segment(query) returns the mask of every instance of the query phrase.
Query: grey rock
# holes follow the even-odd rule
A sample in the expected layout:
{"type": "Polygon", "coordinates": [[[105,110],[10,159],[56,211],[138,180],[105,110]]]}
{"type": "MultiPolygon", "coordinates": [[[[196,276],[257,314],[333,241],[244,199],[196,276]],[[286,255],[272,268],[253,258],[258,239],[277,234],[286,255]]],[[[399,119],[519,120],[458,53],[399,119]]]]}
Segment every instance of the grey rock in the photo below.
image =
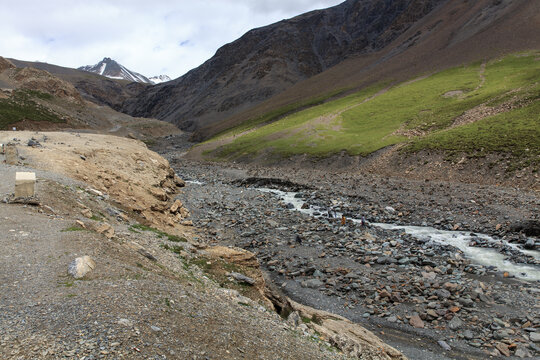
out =
{"type": "Polygon", "coordinates": [[[470,307],[474,305],[474,301],[472,299],[468,298],[461,298],[458,300],[463,306],[470,307]]]}
{"type": "Polygon", "coordinates": [[[381,257],[380,257],[376,260],[377,264],[392,264],[397,262],[397,260],[391,257],[383,256],[381,257]]]}
{"type": "Polygon", "coordinates": [[[498,330],[493,333],[493,336],[495,340],[502,340],[508,337],[509,337],[509,335],[508,331],[503,329],[504,330],[498,330]]]}
{"type": "Polygon", "coordinates": [[[246,283],[250,285],[254,285],[255,284],[255,280],[245,275],[236,272],[232,272],[228,275],[230,276],[237,281],[240,282],[246,283]]]}
{"type": "Polygon", "coordinates": [[[521,358],[532,358],[532,354],[531,353],[527,348],[522,345],[518,345],[515,351],[515,356],[521,358]]]}
{"type": "Polygon", "coordinates": [[[131,322],[129,319],[122,318],[120,319],[119,319],[117,323],[124,326],[129,327],[133,326],[132,320],[131,322]]]}
{"type": "Polygon", "coordinates": [[[530,334],[529,332],[529,337],[531,341],[536,342],[540,342],[540,333],[538,332],[531,332],[530,334]]]}
{"type": "Polygon", "coordinates": [[[457,316],[454,316],[450,322],[449,321],[448,326],[451,330],[455,331],[461,328],[463,324],[462,320],[457,316]]]}
{"type": "Polygon", "coordinates": [[[525,249],[534,250],[536,247],[535,240],[533,239],[528,239],[526,243],[525,242],[524,247],[525,249]]]}
{"type": "Polygon", "coordinates": [[[446,351],[450,351],[451,349],[451,348],[445,341],[441,340],[439,340],[438,343],[441,347],[442,348],[446,351]]]}
{"type": "Polygon", "coordinates": [[[311,279],[303,282],[301,283],[302,287],[312,288],[315,289],[320,287],[324,285],[324,283],[318,279],[311,279]]]}
{"type": "Polygon", "coordinates": [[[299,326],[302,322],[302,321],[298,312],[294,311],[289,315],[287,319],[287,323],[288,323],[294,327],[295,327],[299,326]]]}
{"type": "Polygon", "coordinates": [[[439,298],[440,299],[446,299],[450,297],[451,295],[449,291],[444,289],[440,289],[435,292],[435,293],[439,298]]]}
{"type": "Polygon", "coordinates": [[[402,258],[398,260],[398,264],[402,265],[406,265],[410,263],[411,261],[411,259],[407,257],[403,257],[405,258],[402,258]]]}

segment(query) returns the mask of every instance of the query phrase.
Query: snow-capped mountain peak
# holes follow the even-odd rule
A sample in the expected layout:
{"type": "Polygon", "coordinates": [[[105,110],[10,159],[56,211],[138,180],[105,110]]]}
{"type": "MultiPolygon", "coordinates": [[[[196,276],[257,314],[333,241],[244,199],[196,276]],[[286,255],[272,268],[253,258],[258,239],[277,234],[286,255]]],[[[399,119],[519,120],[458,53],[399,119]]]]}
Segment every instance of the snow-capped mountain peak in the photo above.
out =
{"type": "Polygon", "coordinates": [[[130,81],[151,84],[155,83],[143,75],[128,69],[114,60],[108,57],[106,57],[97,64],[84,66],[77,68],[81,70],[94,73],[114,79],[121,79],[130,81]]]}
{"type": "Polygon", "coordinates": [[[154,84],[158,84],[164,82],[171,81],[171,79],[169,76],[165,75],[160,75],[158,76],[154,76],[149,78],[150,81],[154,84]]]}

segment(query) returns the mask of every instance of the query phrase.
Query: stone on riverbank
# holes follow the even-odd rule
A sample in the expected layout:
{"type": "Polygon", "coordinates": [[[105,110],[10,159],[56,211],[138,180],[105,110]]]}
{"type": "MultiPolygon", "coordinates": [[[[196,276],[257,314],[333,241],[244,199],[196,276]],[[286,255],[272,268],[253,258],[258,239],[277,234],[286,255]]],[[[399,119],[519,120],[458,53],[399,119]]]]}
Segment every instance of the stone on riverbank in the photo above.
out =
{"type": "Polygon", "coordinates": [[[68,268],[68,273],[76,279],[82,278],[96,267],[96,264],[92,258],[88,256],[85,256],[74,259],[69,265],[68,268]]]}

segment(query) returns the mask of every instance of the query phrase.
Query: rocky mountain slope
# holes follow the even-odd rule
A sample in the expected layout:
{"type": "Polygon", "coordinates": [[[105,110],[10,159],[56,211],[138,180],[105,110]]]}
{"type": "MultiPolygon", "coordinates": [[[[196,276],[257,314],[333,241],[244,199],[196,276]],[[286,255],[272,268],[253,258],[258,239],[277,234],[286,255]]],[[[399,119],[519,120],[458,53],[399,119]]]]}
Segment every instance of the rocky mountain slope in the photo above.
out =
{"type": "MultiPolygon", "coordinates": [[[[402,30],[401,34],[377,51],[365,52],[347,59],[318,75],[297,83],[279,94],[255,106],[227,118],[225,113],[216,123],[198,131],[195,138],[201,140],[235,126],[256,119],[274,119],[285,114],[316,104],[336,94],[344,94],[376,83],[385,84],[408,80],[451,67],[478,61],[493,59],[512,52],[540,49],[540,37],[536,36],[540,31],[540,3],[535,1],[517,0],[483,0],[475,1],[457,0],[442,2],[429,13],[409,26],[396,27],[402,30]]],[[[422,8],[430,1],[412,1],[409,9],[422,8]]]]}
{"type": "Polygon", "coordinates": [[[90,72],[39,62],[32,62],[13,59],[9,59],[17,68],[25,68],[29,67],[46,71],[61,79],[71,83],[79,92],[84,99],[99,105],[106,105],[116,110],[120,110],[125,99],[136,95],[145,88],[148,84],[118,79],[113,79],[90,72]]]}
{"type": "Polygon", "coordinates": [[[399,80],[466,62],[490,58],[512,51],[525,50],[540,46],[538,38],[538,3],[520,0],[443,1],[439,0],[366,1],[350,0],[338,6],[305,14],[248,32],[239,39],[220,48],[210,60],[180,78],[166,84],[147,88],[137,96],[124,102],[124,111],[141,116],[151,116],[178,124],[182,129],[197,130],[196,139],[200,140],[249,120],[271,113],[278,116],[343,93],[376,82],[399,80]]]}
{"type": "Polygon", "coordinates": [[[199,67],[171,82],[146,89],[138,96],[125,102],[124,111],[137,116],[155,117],[175,123],[183,129],[192,130],[220,121],[231,115],[248,108],[282,91],[301,80],[309,78],[339,63],[351,55],[374,52],[383,48],[437,6],[445,0],[427,0],[369,1],[347,0],[343,4],[324,10],[311,12],[261,28],[251,30],[239,39],[220,48],[212,58],[199,67]]]}

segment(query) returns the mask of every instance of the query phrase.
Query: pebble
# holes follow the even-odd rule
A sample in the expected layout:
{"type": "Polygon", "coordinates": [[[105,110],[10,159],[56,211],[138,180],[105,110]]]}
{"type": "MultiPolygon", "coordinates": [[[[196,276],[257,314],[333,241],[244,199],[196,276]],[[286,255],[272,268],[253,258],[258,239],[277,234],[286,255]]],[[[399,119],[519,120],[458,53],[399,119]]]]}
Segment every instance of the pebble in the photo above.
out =
{"type": "Polygon", "coordinates": [[[450,322],[449,321],[448,326],[451,330],[455,331],[459,329],[463,326],[463,322],[462,321],[458,316],[454,316],[450,322]]]}
{"type": "Polygon", "coordinates": [[[409,320],[410,325],[416,328],[424,328],[424,324],[425,325],[421,318],[417,315],[413,315],[409,320]]]}
{"type": "Polygon", "coordinates": [[[446,351],[450,351],[451,349],[451,348],[445,341],[441,340],[439,340],[438,343],[441,347],[442,348],[446,351]]]}

